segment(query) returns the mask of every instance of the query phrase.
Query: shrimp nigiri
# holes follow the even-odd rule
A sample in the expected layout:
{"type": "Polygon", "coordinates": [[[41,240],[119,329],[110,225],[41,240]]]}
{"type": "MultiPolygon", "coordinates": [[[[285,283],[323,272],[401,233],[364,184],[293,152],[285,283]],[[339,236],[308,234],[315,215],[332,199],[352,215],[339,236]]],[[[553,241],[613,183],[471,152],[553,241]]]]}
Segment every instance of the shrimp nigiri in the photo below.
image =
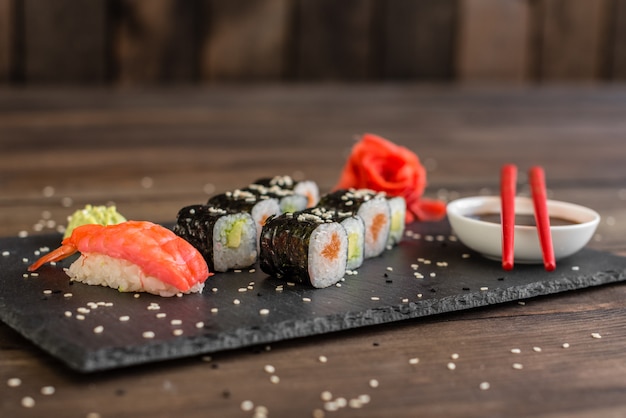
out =
{"type": "Polygon", "coordinates": [[[178,293],[202,292],[206,278],[212,275],[202,255],[188,242],[165,227],[146,221],[127,221],[119,224],[105,226],[94,224],[85,225],[75,228],[71,235],[63,240],[60,247],[43,256],[29,267],[28,271],[35,271],[45,263],[59,261],[77,252],[81,253],[80,257],[65,270],[72,280],[94,285],[109,286],[123,292],[143,291],[163,296],[172,296],[178,293]]]}

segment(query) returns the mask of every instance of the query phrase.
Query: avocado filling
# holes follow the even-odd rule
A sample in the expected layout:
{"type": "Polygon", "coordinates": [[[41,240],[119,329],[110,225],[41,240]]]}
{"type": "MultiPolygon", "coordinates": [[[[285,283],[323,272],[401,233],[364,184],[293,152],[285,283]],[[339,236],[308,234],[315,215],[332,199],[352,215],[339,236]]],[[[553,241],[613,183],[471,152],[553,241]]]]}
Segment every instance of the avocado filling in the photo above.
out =
{"type": "Polygon", "coordinates": [[[353,260],[360,257],[361,255],[361,249],[359,245],[358,244],[358,234],[354,232],[353,232],[348,235],[348,260],[353,260]]]}
{"type": "Polygon", "coordinates": [[[224,233],[226,240],[226,246],[230,248],[237,248],[240,246],[244,229],[245,219],[240,219],[231,223],[229,228],[224,231],[224,233]]]}

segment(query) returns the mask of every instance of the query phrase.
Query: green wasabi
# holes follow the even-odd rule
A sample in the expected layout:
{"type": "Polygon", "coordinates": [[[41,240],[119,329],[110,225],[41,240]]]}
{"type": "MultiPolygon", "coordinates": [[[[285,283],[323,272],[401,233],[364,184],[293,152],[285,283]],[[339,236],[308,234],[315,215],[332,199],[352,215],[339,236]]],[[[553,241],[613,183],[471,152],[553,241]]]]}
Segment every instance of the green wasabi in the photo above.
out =
{"type": "Polygon", "coordinates": [[[68,223],[64,235],[64,239],[70,236],[75,228],[82,225],[89,224],[112,225],[121,223],[126,221],[125,217],[118,213],[115,206],[98,206],[86,205],[84,209],[80,209],[74,212],[68,219],[68,223]]]}

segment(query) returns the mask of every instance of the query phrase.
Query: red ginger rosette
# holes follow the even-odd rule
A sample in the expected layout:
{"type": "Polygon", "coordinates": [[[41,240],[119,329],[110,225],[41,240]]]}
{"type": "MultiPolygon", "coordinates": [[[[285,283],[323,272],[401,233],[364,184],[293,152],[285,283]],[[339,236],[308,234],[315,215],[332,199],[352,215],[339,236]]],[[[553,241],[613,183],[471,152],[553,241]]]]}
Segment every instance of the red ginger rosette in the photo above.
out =
{"type": "Polygon", "coordinates": [[[401,196],[405,198],[407,206],[406,219],[407,223],[417,220],[438,220],[444,218],[446,211],[445,202],[422,198],[427,183],[426,178],[426,172],[417,155],[405,147],[399,146],[377,135],[367,133],[362,136],[361,140],[354,145],[334,190],[351,188],[360,189],[368,189],[385,192],[390,196],[401,196]]]}

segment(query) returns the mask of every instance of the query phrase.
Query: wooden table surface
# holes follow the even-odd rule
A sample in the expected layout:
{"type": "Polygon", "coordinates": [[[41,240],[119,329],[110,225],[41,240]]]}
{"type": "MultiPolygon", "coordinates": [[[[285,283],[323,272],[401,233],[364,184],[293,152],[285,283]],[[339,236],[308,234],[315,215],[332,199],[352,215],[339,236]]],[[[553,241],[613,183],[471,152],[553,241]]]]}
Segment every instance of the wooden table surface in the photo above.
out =
{"type": "MultiPolygon", "coordinates": [[[[12,89],[0,91],[0,237],[53,233],[73,210],[91,204],[114,203],[126,217],[161,222],[172,221],[181,206],[206,200],[208,195],[242,186],[259,177],[284,173],[316,180],[323,192],[333,187],[356,134],[370,131],[415,150],[428,170],[427,196],[448,200],[463,196],[496,192],[501,163],[515,162],[523,173],[533,164],[545,166],[550,197],[590,206],[602,214],[602,221],[589,247],[626,256],[626,87],[478,88],[392,85],[234,86],[153,90],[12,89]]],[[[4,324],[0,324],[0,417],[38,416],[71,417],[347,417],[416,416],[439,417],[626,417],[626,284],[615,284],[468,311],[213,354],[210,359],[200,357],[84,375],[71,371],[4,324]],[[332,402],[323,400],[327,390],[332,402]]],[[[522,174],[520,192],[527,192],[522,174]]]]}

